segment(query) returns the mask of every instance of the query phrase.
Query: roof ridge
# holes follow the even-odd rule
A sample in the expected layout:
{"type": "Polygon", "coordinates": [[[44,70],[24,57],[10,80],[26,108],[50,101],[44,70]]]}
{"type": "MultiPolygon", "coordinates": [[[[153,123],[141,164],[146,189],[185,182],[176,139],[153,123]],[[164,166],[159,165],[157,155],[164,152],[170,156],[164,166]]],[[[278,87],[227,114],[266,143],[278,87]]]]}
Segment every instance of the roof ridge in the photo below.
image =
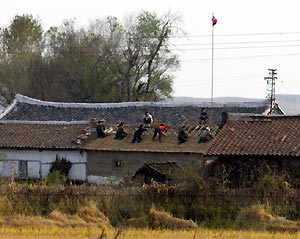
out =
{"type": "Polygon", "coordinates": [[[90,124],[90,121],[37,121],[19,120],[0,120],[0,124],[25,124],[48,125],[77,125],[90,124]]]}
{"type": "Polygon", "coordinates": [[[117,108],[135,106],[154,106],[169,107],[186,106],[209,107],[224,107],[228,106],[233,107],[256,107],[265,105],[265,101],[249,102],[226,102],[222,103],[218,102],[200,102],[202,103],[194,102],[131,102],[109,103],[76,103],[44,101],[19,94],[16,94],[15,99],[19,102],[44,106],[48,106],[68,108],[81,108],[79,107],[88,108],[117,108]]]}
{"type": "Polygon", "coordinates": [[[15,98],[11,104],[7,107],[5,109],[0,115],[0,120],[4,117],[13,109],[14,109],[15,105],[16,107],[17,102],[17,98],[15,98]]]}

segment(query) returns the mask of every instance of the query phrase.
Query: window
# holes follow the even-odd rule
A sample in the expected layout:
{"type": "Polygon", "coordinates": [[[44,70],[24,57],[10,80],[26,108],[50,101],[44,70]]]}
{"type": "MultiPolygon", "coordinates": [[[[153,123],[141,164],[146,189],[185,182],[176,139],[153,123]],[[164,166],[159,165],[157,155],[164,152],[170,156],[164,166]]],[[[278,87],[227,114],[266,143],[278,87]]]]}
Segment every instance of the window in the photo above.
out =
{"type": "Polygon", "coordinates": [[[19,178],[27,178],[28,176],[28,161],[20,160],[18,166],[19,178]]]}
{"type": "Polygon", "coordinates": [[[121,161],[115,161],[114,164],[115,167],[117,168],[121,168],[121,161]]]}

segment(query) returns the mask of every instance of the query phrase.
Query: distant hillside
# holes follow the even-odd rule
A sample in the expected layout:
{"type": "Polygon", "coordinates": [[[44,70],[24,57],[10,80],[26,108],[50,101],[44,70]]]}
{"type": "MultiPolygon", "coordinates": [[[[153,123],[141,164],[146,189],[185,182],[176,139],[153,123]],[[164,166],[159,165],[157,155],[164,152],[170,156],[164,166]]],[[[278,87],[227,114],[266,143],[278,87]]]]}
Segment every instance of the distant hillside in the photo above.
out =
{"type": "MultiPolygon", "coordinates": [[[[300,95],[283,95],[280,94],[276,95],[276,101],[285,113],[285,114],[292,115],[296,115],[300,114],[300,95]]],[[[252,102],[265,100],[263,99],[250,98],[232,97],[220,97],[218,98],[214,98],[214,102],[252,102]]],[[[203,98],[183,97],[174,97],[173,101],[184,102],[209,102],[212,100],[209,98],[203,98]]]]}
{"type": "Polygon", "coordinates": [[[280,106],[286,114],[297,115],[299,115],[300,113],[300,95],[276,95],[276,100],[280,106]]]}

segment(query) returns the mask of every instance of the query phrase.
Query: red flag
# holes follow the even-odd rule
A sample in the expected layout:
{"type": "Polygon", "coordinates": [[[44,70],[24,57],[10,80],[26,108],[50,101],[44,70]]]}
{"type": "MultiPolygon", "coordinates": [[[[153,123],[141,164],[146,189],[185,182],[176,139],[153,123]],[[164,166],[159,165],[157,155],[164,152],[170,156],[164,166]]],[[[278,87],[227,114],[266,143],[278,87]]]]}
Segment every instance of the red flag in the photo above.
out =
{"type": "Polygon", "coordinates": [[[212,20],[212,26],[216,25],[217,24],[217,20],[213,15],[212,20]]]}

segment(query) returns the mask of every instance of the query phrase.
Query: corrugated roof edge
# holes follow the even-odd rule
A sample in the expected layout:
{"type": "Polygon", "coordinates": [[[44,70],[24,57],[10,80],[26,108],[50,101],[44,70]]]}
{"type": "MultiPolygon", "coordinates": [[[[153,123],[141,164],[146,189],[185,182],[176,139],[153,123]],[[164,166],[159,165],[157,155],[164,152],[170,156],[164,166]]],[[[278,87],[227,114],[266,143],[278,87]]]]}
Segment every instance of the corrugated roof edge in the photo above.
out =
{"type": "MultiPolygon", "coordinates": [[[[228,102],[224,103],[204,102],[200,103],[196,102],[142,102],[132,102],[110,103],[74,103],[58,102],[44,101],[28,97],[20,94],[16,94],[14,102],[16,101],[31,104],[39,105],[44,106],[48,106],[70,108],[77,108],[75,107],[82,108],[117,108],[135,106],[135,107],[142,106],[157,106],[168,107],[187,106],[208,107],[258,107],[265,106],[266,104],[265,100],[261,101],[253,102],[228,102]]],[[[10,109],[14,107],[9,106],[10,109]]]]}
{"type": "Polygon", "coordinates": [[[18,120],[0,120],[0,124],[35,124],[52,125],[79,125],[90,124],[90,121],[36,121],[18,120]]]}

